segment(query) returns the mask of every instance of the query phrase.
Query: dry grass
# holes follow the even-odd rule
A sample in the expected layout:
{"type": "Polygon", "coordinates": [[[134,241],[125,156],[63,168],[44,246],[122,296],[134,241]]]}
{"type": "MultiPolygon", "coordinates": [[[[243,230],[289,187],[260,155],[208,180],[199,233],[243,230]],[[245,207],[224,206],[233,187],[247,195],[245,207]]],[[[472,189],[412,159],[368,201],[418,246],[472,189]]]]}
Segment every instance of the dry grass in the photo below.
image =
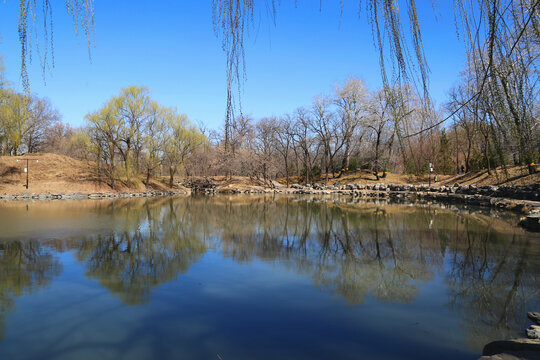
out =
{"type": "MultiPolygon", "coordinates": [[[[486,170],[474,172],[470,172],[464,175],[438,175],[438,184],[443,185],[451,185],[457,182],[463,185],[524,185],[540,182],[540,171],[529,176],[527,166],[510,166],[504,169],[502,167],[492,170],[492,174],[488,174],[486,170]]],[[[427,184],[429,180],[427,175],[418,176],[402,174],[388,173],[386,177],[377,179],[373,173],[369,171],[358,171],[344,174],[340,177],[335,177],[329,176],[329,185],[338,182],[345,185],[350,183],[367,185],[380,183],[385,184],[427,184]]],[[[294,176],[290,178],[290,183],[301,183],[302,179],[294,176]]],[[[285,177],[277,180],[282,184],[286,184],[285,177]]],[[[325,182],[323,177],[314,182],[316,183],[325,182]]],[[[431,177],[431,183],[434,184],[434,174],[431,177]]]]}
{"type": "MultiPolygon", "coordinates": [[[[32,154],[28,156],[12,157],[0,156],[0,194],[33,193],[59,193],[78,192],[85,193],[115,191],[143,191],[147,189],[140,179],[136,179],[128,186],[120,182],[114,190],[96,177],[93,165],[66,156],[54,154],[32,154]],[[26,178],[24,171],[26,161],[15,161],[27,157],[40,160],[36,162],[30,162],[29,182],[30,186],[28,192],[25,188],[26,178]]],[[[439,175],[439,184],[446,185],[455,183],[484,185],[491,184],[520,185],[540,182],[540,173],[528,175],[527,168],[514,166],[506,169],[498,168],[489,175],[487,171],[473,172],[463,175],[439,175]]],[[[368,184],[382,183],[389,184],[416,184],[428,182],[427,176],[418,177],[401,174],[388,173],[387,177],[377,180],[373,173],[365,171],[357,171],[329,179],[330,184],[338,182],[345,184],[349,183],[368,184]]],[[[224,176],[216,176],[209,178],[217,187],[221,191],[228,190],[244,190],[261,188],[271,185],[261,179],[235,176],[231,178],[224,176]]],[[[167,178],[151,179],[150,188],[157,190],[171,190],[167,185],[167,178]]],[[[291,176],[290,183],[300,183],[301,179],[291,176]]],[[[280,183],[285,184],[285,179],[278,179],[280,183]]],[[[315,182],[324,182],[323,178],[315,182]]]]}
{"type": "MultiPolygon", "coordinates": [[[[387,173],[386,177],[377,179],[373,172],[360,170],[353,172],[346,173],[339,176],[335,176],[329,175],[329,179],[328,184],[336,184],[334,183],[347,184],[352,183],[365,185],[378,183],[385,184],[412,184],[428,182],[427,176],[421,177],[403,174],[387,173]]],[[[302,178],[294,176],[290,177],[290,184],[296,183],[301,184],[302,182],[302,178]]],[[[315,183],[320,183],[325,182],[325,178],[324,176],[312,182],[315,183]]],[[[285,177],[277,180],[284,185],[286,182],[285,177]]]]}
{"type": "Polygon", "coordinates": [[[527,166],[512,166],[505,168],[499,167],[496,169],[492,170],[491,174],[488,174],[487,170],[472,172],[462,175],[457,175],[446,178],[443,184],[453,184],[457,182],[461,184],[468,185],[474,184],[477,185],[526,185],[540,182],[540,172],[536,172],[535,174],[529,174],[527,166]]]}
{"type": "MultiPolygon", "coordinates": [[[[86,193],[116,191],[142,191],[147,190],[141,180],[135,179],[129,186],[119,181],[114,190],[105,183],[99,180],[95,173],[93,164],[56,154],[38,154],[14,157],[0,156],[0,194],[37,193],[68,193],[77,192],[86,193]],[[26,176],[24,170],[27,162],[21,160],[25,158],[37,159],[39,162],[29,161],[29,189],[25,190],[26,176]]],[[[163,179],[155,179],[150,181],[150,188],[157,190],[171,190],[163,179]]]]}

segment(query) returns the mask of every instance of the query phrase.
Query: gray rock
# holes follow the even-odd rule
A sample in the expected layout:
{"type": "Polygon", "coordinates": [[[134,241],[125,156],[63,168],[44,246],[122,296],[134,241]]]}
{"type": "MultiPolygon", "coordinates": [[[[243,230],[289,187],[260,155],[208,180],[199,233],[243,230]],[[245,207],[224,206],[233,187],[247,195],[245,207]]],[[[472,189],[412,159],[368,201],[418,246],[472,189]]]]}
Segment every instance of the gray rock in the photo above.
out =
{"type": "Polygon", "coordinates": [[[519,356],[518,356],[510,354],[501,353],[503,354],[498,354],[490,356],[483,356],[478,359],[481,360],[522,360],[525,358],[521,357],[524,354],[519,354],[519,356]]]}
{"type": "MultiPolygon", "coordinates": [[[[536,340],[524,339],[518,339],[514,340],[509,340],[495,341],[488,344],[483,348],[483,356],[506,355],[514,355],[519,358],[532,359],[540,359],[540,342],[536,340]]],[[[501,357],[501,359],[513,359],[506,357],[508,358],[501,357]]]]}
{"type": "MultiPolygon", "coordinates": [[[[527,229],[531,231],[540,232],[540,214],[538,213],[532,213],[534,214],[530,214],[520,221],[520,225],[527,229]]],[[[538,314],[540,313],[535,313],[538,314]]]]}
{"type": "Polygon", "coordinates": [[[538,325],[540,325],[540,312],[528,312],[527,316],[528,314],[529,319],[536,323],[538,325]]]}
{"type": "Polygon", "coordinates": [[[538,325],[532,325],[526,330],[528,338],[533,339],[540,339],[540,326],[538,325]]]}

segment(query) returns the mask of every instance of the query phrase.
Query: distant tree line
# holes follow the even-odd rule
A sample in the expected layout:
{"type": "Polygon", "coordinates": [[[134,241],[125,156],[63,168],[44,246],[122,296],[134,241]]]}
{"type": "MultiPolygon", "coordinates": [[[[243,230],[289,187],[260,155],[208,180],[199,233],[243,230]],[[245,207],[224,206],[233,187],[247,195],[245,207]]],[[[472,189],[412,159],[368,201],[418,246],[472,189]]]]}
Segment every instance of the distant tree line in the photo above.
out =
{"type": "MultiPolygon", "coordinates": [[[[538,102],[530,88],[526,99],[516,95],[505,100],[486,91],[476,99],[461,107],[459,100],[469,96],[465,89],[453,90],[451,102],[438,109],[430,102],[417,94],[411,86],[405,85],[386,86],[379,90],[369,91],[360,79],[350,78],[345,83],[337,85],[332,93],[315,97],[312,104],[282,116],[257,119],[247,116],[236,117],[230,124],[229,132],[222,131],[209,133],[211,145],[197,155],[197,165],[191,172],[198,175],[244,175],[263,178],[285,178],[288,185],[291,177],[303,182],[327,181],[344,173],[361,169],[370,170],[378,180],[386,171],[418,175],[427,174],[431,162],[436,173],[451,174],[508,165],[526,165],[537,160],[539,155],[540,131],[538,123],[538,102]],[[507,105],[503,101],[516,101],[522,112],[513,117],[507,105]],[[447,113],[459,109],[453,116],[454,122],[445,128],[441,121],[447,113]]],[[[496,83],[490,82],[487,87],[491,90],[496,83]]]]}
{"type": "MultiPolygon", "coordinates": [[[[139,182],[149,187],[152,180],[160,178],[172,187],[177,179],[186,176],[246,176],[268,180],[283,177],[288,185],[293,181],[311,182],[328,180],[359,169],[369,170],[378,179],[387,172],[421,175],[429,172],[429,163],[433,164],[436,173],[447,174],[493,168],[501,165],[526,164],[538,159],[538,104],[532,93],[526,99],[517,95],[505,99],[516,102],[523,112],[516,119],[501,110],[505,109],[500,98],[483,96],[462,106],[460,102],[473,90],[472,72],[467,72],[460,83],[451,93],[451,101],[445,105],[447,112],[457,108],[452,125],[446,128],[439,124],[445,112],[417,95],[411,86],[398,85],[370,91],[361,80],[353,77],[335,87],[331,93],[315,97],[311,104],[279,117],[253,118],[249,116],[240,116],[234,119],[226,139],[224,131],[206,129],[203,125],[196,126],[174,108],[163,107],[153,100],[147,88],[134,86],[124,89],[96,111],[86,115],[86,125],[76,130],[61,123],[59,114],[47,100],[16,93],[8,88],[2,89],[0,104],[0,148],[4,155],[17,155],[27,152],[55,152],[78,158],[94,165],[97,178],[114,188],[121,183],[130,187],[139,182]]],[[[495,91],[496,82],[488,82],[488,89],[495,91]]]]}
{"type": "Polygon", "coordinates": [[[429,162],[433,162],[440,172],[447,173],[454,172],[455,166],[450,142],[444,128],[436,127],[414,138],[405,135],[436,123],[442,116],[442,111],[436,111],[419,98],[410,86],[387,87],[373,91],[368,90],[360,79],[350,78],[345,83],[337,85],[332,93],[315,97],[311,105],[299,108],[291,113],[278,117],[269,117],[256,120],[248,116],[241,116],[234,119],[226,140],[223,131],[210,134],[211,146],[206,149],[204,158],[197,161],[199,165],[193,172],[199,175],[247,175],[266,179],[284,177],[288,183],[292,175],[306,182],[325,181],[349,171],[364,169],[370,170],[378,178],[388,171],[421,174],[427,171],[429,162]]]}
{"type": "Polygon", "coordinates": [[[61,116],[48,100],[15,92],[11,89],[0,86],[0,154],[11,156],[40,152],[59,153],[87,161],[95,166],[97,178],[114,188],[121,182],[130,187],[142,180],[146,186],[157,175],[168,176],[168,186],[173,186],[174,179],[186,170],[184,165],[197,149],[205,144],[206,138],[196,127],[192,125],[186,115],[179,114],[176,109],[163,107],[151,99],[148,88],[141,87],[130,87],[122,90],[118,96],[113,97],[100,109],[87,115],[85,126],[75,129],[60,122],[61,116]]]}

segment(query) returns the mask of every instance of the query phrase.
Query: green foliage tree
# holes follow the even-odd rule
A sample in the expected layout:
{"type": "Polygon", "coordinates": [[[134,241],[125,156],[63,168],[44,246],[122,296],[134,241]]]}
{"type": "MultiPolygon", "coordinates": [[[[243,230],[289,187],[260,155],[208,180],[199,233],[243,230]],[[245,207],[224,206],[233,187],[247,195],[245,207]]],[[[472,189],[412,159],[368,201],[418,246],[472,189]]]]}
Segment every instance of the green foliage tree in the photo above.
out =
{"type": "Polygon", "coordinates": [[[196,127],[190,124],[186,115],[178,115],[174,109],[166,109],[164,118],[168,127],[168,130],[165,136],[164,147],[164,161],[169,170],[169,186],[173,187],[174,178],[178,173],[180,166],[184,164],[187,157],[194,153],[195,149],[203,144],[205,138],[196,127]]]}
{"type": "Polygon", "coordinates": [[[450,143],[446,133],[445,129],[442,129],[439,140],[439,149],[437,157],[435,162],[436,172],[443,174],[448,174],[452,172],[455,167],[454,166],[451,154],[450,143]]]}
{"type": "Polygon", "coordinates": [[[45,138],[45,130],[60,120],[60,116],[57,110],[53,108],[49,100],[23,94],[17,93],[10,89],[0,87],[0,153],[7,155],[17,155],[23,152],[36,152],[40,150],[45,138]]]}
{"type": "Polygon", "coordinates": [[[149,187],[150,179],[162,165],[168,166],[169,174],[169,185],[173,186],[174,178],[178,173],[181,166],[185,164],[188,157],[205,141],[205,137],[190,122],[186,115],[179,115],[176,109],[162,107],[156,102],[152,100],[148,88],[134,86],[120,90],[120,94],[112,98],[99,110],[86,116],[87,123],[86,134],[87,139],[79,139],[91,143],[87,148],[97,162],[99,174],[103,173],[107,179],[109,185],[114,188],[116,179],[125,178],[126,185],[131,186],[131,180],[136,179],[142,171],[145,175],[145,184],[149,187]]]}

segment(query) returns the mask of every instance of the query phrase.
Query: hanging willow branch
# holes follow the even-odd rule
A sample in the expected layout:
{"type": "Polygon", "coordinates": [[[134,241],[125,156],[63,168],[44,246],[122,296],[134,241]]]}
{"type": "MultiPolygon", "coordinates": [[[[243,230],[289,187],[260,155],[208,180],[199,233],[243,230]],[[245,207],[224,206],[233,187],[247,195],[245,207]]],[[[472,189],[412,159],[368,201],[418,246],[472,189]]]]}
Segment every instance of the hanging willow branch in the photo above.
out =
{"type": "MultiPolygon", "coordinates": [[[[54,66],[54,44],[53,21],[53,7],[50,0],[20,0],[20,5],[18,27],[19,40],[21,45],[21,79],[24,90],[28,92],[30,86],[27,68],[28,64],[32,61],[32,33],[35,42],[35,46],[41,66],[44,78],[47,69],[54,66]],[[40,38],[37,23],[40,16],[41,18],[43,34],[40,38]],[[40,40],[44,40],[41,43],[43,47],[40,47],[40,40]]],[[[89,55],[91,59],[90,51],[94,29],[94,0],[66,0],[66,11],[72,16],[74,28],[77,35],[81,28],[87,40],[89,55]]]]}
{"type": "MultiPolygon", "coordinates": [[[[469,59],[487,56],[483,83],[484,85],[494,68],[493,53],[500,53],[500,37],[512,29],[516,29],[520,32],[512,37],[516,39],[507,56],[521,59],[521,55],[514,52],[537,52],[540,38],[539,17],[540,0],[454,0],[455,18],[458,35],[464,39],[469,59]],[[520,46],[525,35],[536,48],[520,46]]],[[[374,44],[378,50],[382,79],[385,86],[399,82],[421,83],[426,103],[430,103],[428,87],[429,77],[429,69],[424,51],[416,0],[359,0],[360,10],[364,6],[368,21],[371,25],[374,44]],[[404,18],[399,8],[399,3],[405,4],[409,31],[407,36],[402,23],[404,18]],[[389,59],[391,66],[387,64],[389,59]]],[[[227,103],[225,127],[225,144],[228,144],[231,124],[234,120],[235,107],[241,110],[240,96],[246,76],[244,42],[253,23],[256,4],[266,5],[267,12],[274,22],[281,0],[231,0],[212,0],[214,30],[221,39],[226,58],[227,103]]],[[[54,67],[52,8],[51,0],[20,0],[20,9],[18,29],[21,46],[21,77],[24,89],[28,92],[29,86],[27,67],[32,58],[30,33],[35,30],[36,49],[41,62],[43,74],[49,65],[49,54],[54,67]],[[44,52],[40,52],[36,23],[38,12],[43,18],[43,28],[44,52]]],[[[94,28],[94,0],[66,0],[66,9],[72,17],[76,33],[82,29],[87,39],[90,57],[90,46],[94,28]]],[[[343,0],[336,0],[342,14],[345,6],[343,0]]],[[[483,84],[478,91],[485,91],[483,84]]],[[[415,135],[430,129],[426,128],[415,135]]],[[[470,101],[480,95],[476,94],[470,101]]]]}
{"type": "MultiPolygon", "coordinates": [[[[378,50],[382,81],[387,87],[392,77],[392,83],[401,82],[420,83],[427,103],[429,103],[429,69],[424,51],[416,0],[359,0],[360,10],[364,4],[368,21],[371,25],[374,44],[378,50]],[[400,11],[398,3],[405,3],[409,30],[407,36],[402,25],[403,16],[400,11]],[[391,66],[386,63],[390,60],[391,66]]],[[[483,53],[487,51],[486,80],[493,68],[493,54],[496,50],[498,37],[504,29],[519,28],[521,32],[511,50],[520,49],[518,45],[523,33],[528,32],[539,41],[538,22],[538,5],[540,0],[454,0],[455,20],[458,35],[464,40],[469,58],[478,56],[479,51],[483,53]],[[521,17],[517,16],[524,9],[528,9],[528,13],[521,17]],[[487,43],[487,49],[482,47],[487,43]]],[[[227,105],[226,134],[234,109],[232,88],[236,85],[239,93],[245,78],[245,65],[244,42],[247,28],[252,24],[255,4],[255,0],[213,0],[213,15],[215,32],[221,37],[227,63],[227,88],[228,94],[227,105]]],[[[265,3],[268,8],[272,8],[271,16],[276,17],[276,7],[281,1],[269,0],[259,0],[259,3],[265,3]]],[[[341,16],[344,10],[344,0],[336,0],[341,16]]],[[[415,135],[428,130],[428,127],[415,135]]]]}
{"type": "MultiPolygon", "coordinates": [[[[390,51],[393,72],[390,77],[414,82],[414,75],[418,74],[425,96],[428,92],[428,76],[429,70],[424,52],[416,4],[415,0],[407,0],[406,5],[410,30],[410,36],[406,38],[401,21],[401,15],[397,0],[365,0],[365,7],[368,20],[372,27],[375,45],[379,49],[381,70],[383,81],[388,86],[388,78],[385,51],[390,51]],[[406,42],[407,38],[411,38],[414,57],[410,56],[406,42]]],[[[245,77],[245,58],[244,43],[249,27],[253,25],[254,10],[256,5],[255,0],[213,0],[213,19],[215,32],[221,38],[223,50],[226,56],[227,92],[226,138],[227,136],[227,128],[234,113],[235,105],[233,87],[240,93],[245,77]]],[[[267,13],[275,20],[277,9],[281,2],[274,0],[259,0],[259,5],[264,5],[268,9],[267,13]]],[[[337,0],[341,14],[344,10],[344,0],[337,0]]],[[[362,0],[358,3],[362,8],[362,0]]]]}
{"type": "MultiPolygon", "coordinates": [[[[230,132],[232,124],[234,120],[235,105],[241,103],[236,101],[233,91],[235,83],[239,100],[241,93],[242,85],[246,78],[244,40],[249,27],[253,24],[254,10],[254,0],[213,0],[213,20],[214,30],[217,35],[221,37],[222,43],[222,48],[226,55],[226,70],[227,94],[225,128],[225,146],[227,151],[230,138],[230,132]]],[[[273,15],[276,9],[276,3],[272,0],[273,15]]],[[[239,104],[240,112],[241,108],[239,104]]]]}

